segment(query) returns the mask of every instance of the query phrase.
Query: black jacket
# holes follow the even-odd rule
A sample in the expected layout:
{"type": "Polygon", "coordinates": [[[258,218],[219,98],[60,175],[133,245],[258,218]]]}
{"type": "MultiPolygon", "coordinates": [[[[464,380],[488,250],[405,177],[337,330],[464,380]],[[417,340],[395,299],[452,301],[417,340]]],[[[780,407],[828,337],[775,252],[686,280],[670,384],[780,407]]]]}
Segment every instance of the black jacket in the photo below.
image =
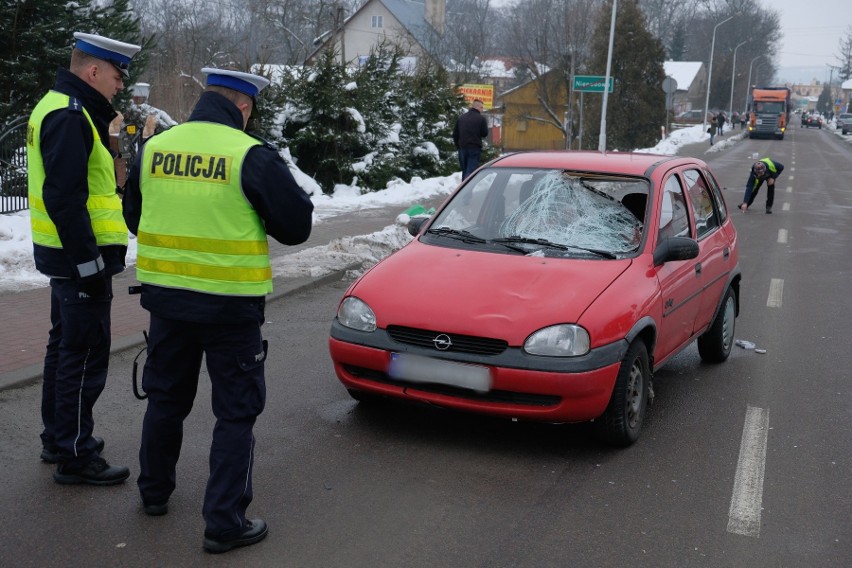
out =
{"type": "MultiPolygon", "coordinates": [[[[94,138],[91,127],[81,110],[70,107],[51,112],[43,120],[39,142],[46,174],[43,190],[43,198],[47,212],[57,229],[63,248],[57,249],[34,244],[34,257],[36,268],[45,275],[63,278],[78,278],[77,266],[95,260],[100,256],[103,260],[105,274],[112,275],[124,270],[126,247],[122,245],[97,246],[86,204],[88,197],[88,171],[85,167],[94,146],[94,138]]],[[[68,70],[60,69],[57,74],[54,90],[78,99],[90,116],[105,147],[109,148],[109,123],[118,115],[108,100],[96,90],[68,70]]]]}
{"type": "MultiPolygon", "coordinates": [[[[245,158],[241,173],[242,189],[248,201],[263,220],[268,235],[283,244],[294,245],[306,241],[311,233],[313,204],[307,195],[295,181],[286,163],[274,147],[264,144],[250,149],[245,158]]],[[[265,297],[223,296],[143,284],[141,304],[144,308],[163,318],[204,323],[235,323],[254,320],[260,323],[264,321],[265,297]]],[[[196,105],[188,121],[203,121],[227,125],[242,130],[243,118],[237,107],[222,95],[214,92],[204,92],[196,105]]],[[[142,197],[139,185],[139,170],[144,152],[144,145],[128,176],[123,205],[125,219],[131,232],[137,235],[142,209],[142,197]]]]}
{"type": "Polygon", "coordinates": [[[458,119],[453,131],[453,138],[456,148],[482,148],[482,139],[488,135],[488,127],[486,118],[480,114],[478,110],[471,108],[458,119]]]}

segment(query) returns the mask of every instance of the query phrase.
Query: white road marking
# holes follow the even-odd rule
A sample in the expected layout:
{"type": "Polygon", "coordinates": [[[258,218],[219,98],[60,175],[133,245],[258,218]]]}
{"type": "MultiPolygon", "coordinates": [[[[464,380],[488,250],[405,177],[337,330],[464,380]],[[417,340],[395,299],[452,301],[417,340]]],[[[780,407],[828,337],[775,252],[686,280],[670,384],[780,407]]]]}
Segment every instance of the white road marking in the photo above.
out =
{"type": "Polygon", "coordinates": [[[787,194],[788,193],[792,193],[793,189],[792,186],[788,186],[786,189],[787,194]]]}
{"type": "Polygon", "coordinates": [[[767,307],[774,308],[780,308],[782,305],[783,288],[784,280],[773,278],[771,280],[768,298],[767,301],[767,307]]]}
{"type": "Polygon", "coordinates": [[[789,179],[791,181],[795,179],[795,177],[793,176],[789,176],[788,180],[789,179]]]}
{"type": "Polygon", "coordinates": [[[795,167],[791,167],[791,171],[795,171],[795,167]]]}
{"type": "Polygon", "coordinates": [[[769,422],[769,410],[748,406],[747,408],[729,513],[727,532],[758,538],[760,533],[762,498],[769,422]]]}
{"type": "Polygon", "coordinates": [[[784,211],[789,211],[790,209],[790,204],[789,202],[785,202],[784,204],[783,202],[782,209],[784,211]]]}
{"type": "Polygon", "coordinates": [[[778,236],[778,243],[787,243],[788,239],[788,231],[785,229],[779,229],[778,236]]]}

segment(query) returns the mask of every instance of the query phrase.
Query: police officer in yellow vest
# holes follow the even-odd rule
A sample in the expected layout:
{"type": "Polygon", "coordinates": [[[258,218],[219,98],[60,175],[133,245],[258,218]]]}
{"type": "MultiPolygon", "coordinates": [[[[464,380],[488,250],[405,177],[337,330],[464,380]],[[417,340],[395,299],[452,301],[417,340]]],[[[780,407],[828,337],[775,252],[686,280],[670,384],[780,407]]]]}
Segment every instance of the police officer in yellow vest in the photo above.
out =
{"type": "Polygon", "coordinates": [[[51,279],[51,326],[44,365],[42,407],[42,461],[59,464],[53,476],[58,483],[108,485],[122,482],[130,475],[127,467],[110,466],[100,455],[104,445],[103,439],[92,436],[94,424],[92,410],[106,382],[110,349],[111,276],[124,270],[128,236],[117,191],[113,157],[109,149],[108,125],[117,115],[110,101],[123,87],[131,59],[141,47],[92,34],[76,33],[69,70],[59,69],[54,87],[41,99],[30,116],[27,136],[29,201],[36,268],[51,279]]]}
{"type": "Polygon", "coordinates": [[[252,499],[252,473],[255,444],[252,428],[265,403],[264,363],[267,351],[260,328],[264,320],[265,297],[272,289],[272,274],[267,245],[267,235],[286,245],[303,243],[310,235],[313,205],[276,150],[244,132],[259,92],[270,82],[263,77],[235,71],[206,68],[207,84],[188,121],[150,138],[143,147],[130,174],[124,200],[124,217],[138,240],[137,276],[142,284],[141,305],[151,313],[148,352],[142,383],[149,400],[143,424],[138,485],[146,514],[166,515],[169,499],[176,486],[176,466],[181,448],[183,422],[193,406],[203,354],[212,384],[212,406],[216,421],[210,453],[210,472],[202,509],[206,527],[202,546],[209,552],[219,553],[258,542],[267,535],[267,524],[261,519],[246,520],[246,510],[252,499]]]}
{"type": "Polygon", "coordinates": [[[754,163],[751,168],[750,175],[746,183],[745,193],[740,209],[744,212],[752,205],[757,196],[759,190],[764,181],[767,183],[767,192],[765,214],[771,214],[774,201],[775,185],[776,180],[784,170],[783,164],[770,158],[766,157],[754,163]]]}

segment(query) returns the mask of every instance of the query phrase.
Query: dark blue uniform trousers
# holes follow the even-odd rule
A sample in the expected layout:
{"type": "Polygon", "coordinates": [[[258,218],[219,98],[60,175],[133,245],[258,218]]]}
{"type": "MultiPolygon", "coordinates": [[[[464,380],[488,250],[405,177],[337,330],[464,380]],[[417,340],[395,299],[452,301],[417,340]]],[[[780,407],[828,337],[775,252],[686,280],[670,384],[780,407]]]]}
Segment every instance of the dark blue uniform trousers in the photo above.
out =
{"type": "Polygon", "coordinates": [[[96,444],[91,436],[94,426],[93,407],[104,388],[107,376],[111,342],[110,315],[112,297],[111,280],[107,278],[106,295],[99,297],[90,297],[82,291],[78,282],[74,280],[54,278],[50,280],[51,294],[51,325],[44,363],[41,412],[44,427],[41,437],[43,446],[57,450],[60,462],[72,469],[83,466],[96,456],[96,444]]]}
{"type": "Polygon", "coordinates": [[[254,447],[253,427],[257,417],[264,410],[266,392],[264,374],[265,348],[258,323],[208,324],[165,319],[151,314],[149,339],[142,385],[148,396],[140,450],[140,475],[137,482],[143,502],[147,505],[165,504],[176,487],[176,467],[183,439],[183,422],[191,410],[197,390],[202,355],[206,355],[206,364],[212,387],[212,409],[216,419],[209,458],[209,475],[203,508],[207,537],[227,539],[240,533],[245,525],[245,512],[252,499],[252,474],[254,447]]]}

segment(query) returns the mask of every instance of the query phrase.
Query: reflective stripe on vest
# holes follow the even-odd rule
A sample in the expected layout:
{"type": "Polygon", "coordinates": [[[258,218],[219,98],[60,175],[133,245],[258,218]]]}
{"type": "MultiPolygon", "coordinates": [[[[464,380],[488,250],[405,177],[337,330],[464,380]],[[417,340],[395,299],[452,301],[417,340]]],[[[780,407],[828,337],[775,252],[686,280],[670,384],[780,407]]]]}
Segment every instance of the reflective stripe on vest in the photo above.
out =
{"type": "Polygon", "coordinates": [[[237,129],[223,125],[203,122],[190,122],[175,127],[150,139],[144,148],[140,178],[142,209],[138,236],[137,279],[144,283],[215,294],[241,296],[262,296],[272,291],[272,276],[266,233],[262,220],[243,194],[241,184],[242,165],[248,150],[260,143],[237,129]],[[216,148],[215,153],[199,153],[198,147],[216,148]]]}
{"type": "MultiPolygon", "coordinates": [[[[774,163],[768,158],[764,158],[759,161],[765,164],[770,172],[775,173],[778,171],[774,163]]],[[[763,182],[760,178],[756,176],[754,181],[753,188],[755,189],[763,182]]]]}
{"type": "MultiPolygon", "coordinates": [[[[94,140],[93,148],[88,160],[87,181],[89,195],[86,205],[89,214],[94,235],[99,246],[119,244],[128,245],[128,231],[122,215],[121,201],[116,192],[114,161],[109,151],[104,146],[88,112],[82,108],[83,113],[92,129],[94,140]]],[[[50,112],[70,107],[71,97],[51,90],[38,104],[30,116],[27,135],[28,169],[28,191],[33,243],[52,248],[63,248],[55,225],[49,216],[43,198],[43,188],[46,178],[40,146],[40,137],[43,120],[50,112]]]]}

